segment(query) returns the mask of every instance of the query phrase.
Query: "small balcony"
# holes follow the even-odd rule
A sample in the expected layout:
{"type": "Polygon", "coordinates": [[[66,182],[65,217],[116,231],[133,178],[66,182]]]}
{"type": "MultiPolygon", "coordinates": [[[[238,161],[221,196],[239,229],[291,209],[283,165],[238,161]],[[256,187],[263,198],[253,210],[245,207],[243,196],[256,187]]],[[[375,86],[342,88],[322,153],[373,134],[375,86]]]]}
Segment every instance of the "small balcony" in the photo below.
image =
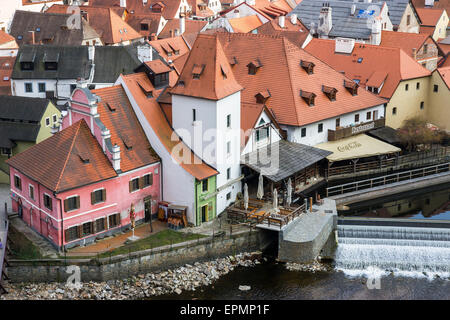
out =
{"type": "Polygon", "coordinates": [[[335,130],[328,130],[328,141],[334,141],[338,140],[355,135],[385,126],[385,118],[382,118],[375,120],[361,123],[357,125],[345,127],[340,127],[335,130]]]}

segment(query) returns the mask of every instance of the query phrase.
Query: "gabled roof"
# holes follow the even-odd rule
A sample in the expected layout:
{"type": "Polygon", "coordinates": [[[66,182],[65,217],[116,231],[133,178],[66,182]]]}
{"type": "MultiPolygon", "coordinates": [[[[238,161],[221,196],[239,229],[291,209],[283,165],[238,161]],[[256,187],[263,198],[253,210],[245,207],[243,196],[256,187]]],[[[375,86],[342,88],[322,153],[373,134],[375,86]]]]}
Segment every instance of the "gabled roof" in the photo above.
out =
{"type": "MultiPolygon", "coordinates": [[[[335,40],[313,39],[305,49],[309,52],[338,70],[344,72],[348,78],[359,81],[359,85],[365,86],[368,80],[373,76],[376,71],[379,76],[383,72],[387,74],[384,84],[378,96],[390,99],[397,87],[400,81],[405,80],[429,76],[430,72],[419,64],[414,59],[399,48],[386,47],[373,45],[361,44],[356,43],[351,54],[345,54],[335,53],[335,40]]],[[[359,90],[360,93],[366,90],[359,90]]]]}
{"type": "Polygon", "coordinates": [[[31,122],[36,123],[41,121],[43,115],[46,110],[50,100],[41,98],[35,98],[15,96],[0,96],[0,123],[3,121],[15,120],[19,122],[31,122]]]}
{"type": "Polygon", "coordinates": [[[126,21],[132,28],[138,32],[143,36],[147,36],[148,38],[152,34],[157,34],[160,23],[163,18],[161,13],[154,13],[150,12],[143,14],[129,13],[126,17],[126,21]],[[143,30],[141,27],[142,24],[148,24],[148,30],[143,30]]]}
{"type": "Polygon", "coordinates": [[[174,141],[173,137],[179,137],[170,125],[156,98],[162,91],[156,92],[152,98],[148,98],[142,90],[142,86],[149,90],[154,88],[145,73],[137,73],[132,75],[122,76],[121,78],[142,112],[146,120],[152,128],[157,137],[168,153],[172,155],[174,161],[177,161],[181,167],[198,180],[202,180],[218,174],[216,170],[204,162],[196,155],[181,141],[174,141]],[[180,148],[190,154],[184,154],[180,159],[173,154],[174,148],[180,144],[184,147],[180,148]],[[188,163],[182,160],[186,158],[189,160],[188,163]]]}
{"type": "Polygon", "coordinates": [[[286,17],[285,19],[284,26],[286,27],[282,28],[280,25],[280,17],[276,17],[278,18],[272,19],[270,20],[259,27],[257,28],[258,32],[258,33],[267,34],[273,34],[274,31],[287,31],[298,32],[302,31],[303,32],[308,33],[308,30],[298,18],[295,20],[295,24],[294,25],[291,21],[291,17],[286,17]]]}
{"type": "MultiPolygon", "coordinates": [[[[450,14],[450,0],[440,0],[438,1],[434,1],[433,6],[433,8],[441,8],[446,9],[447,14],[450,14]]],[[[412,2],[415,8],[424,8],[425,6],[425,0],[412,0],[412,2]]]]}
{"type": "Polygon", "coordinates": [[[117,176],[117,174],[84,120],[84,118],[71,126],[63,130],[7,160],[8,164],[30,178],[40,183],[52,191],[58,193],[67,190],[90,184],[117,176]],[[85,163],[81,160],[80,155],[84,157],[88,156],[89,162],[85,163]]]}
{"type": "MultiPolygon", "coordinates": [[[[173,31],[173,35],[177,35],[175,31],[180,29],[180,20],[179,18],[175,18],[168,21],[167,22],[162,30],[158,35],[158,38],[162,39],[170,37],[170,33],[171,29],[173,31]]],[[[208,22],[206,21],[185,19],[185,32],[182,34],[195,34],[199,33],[208,22]]]]}
{"type": "Polygon", "coordinates": [[[448,66],[446,67],[437,68],[436,71],[437,72],[438,72],[442,79],[445,83],[447,87],[448,90],[450,90],[450,66],[448,66]]]}
{"type": "Polygon", "coordinates": [[[99,102],[97,111],[100,115],[100,120],[109,130],[111,134],[111,141],[112,145],[120,145],[121,171],[124,172],[136,169],[146,165],[154,163],[160,160],[158,156],[152,148],[144,132],[124,90],[120,84],[115,86],[94,90],[91,92],[101,98],[101,102],[99,102]]]}
{"type": "Polygon", "coordinates": [[[79,78],[88,79],[91,71],[92,65],[88,55],[88,46],[53,46],[31,45],[23,45],[19,50],[12,74],[12,79],[75,79],[79,78]],[[46,54],[54,56],[59,55],[57,70],[45,70],[44,65],[44,58],[46,54]],[[21,70],[21,66],[20,62],[26,57],[34,57],[34,70],[30,71],[26,70],[21,70]]]}
{"type": "Polygon", "coordinates": [[[11,77],[16,58],[17,57],[0,57],[0,94],[3,95],[11,95],[11,77]]]}
{"type": "Polygon", "coordinates": [[[178,36],[172,38],[160,39],[152,41],[149,41],[150,45],[155,49],[162,58],[166,61],[172,60],[173,61],[182,56],[186,53],[190,51],[189,47],[182,36],[178,36]],[[179,51],[177,54],[175,49],[179,51]]]}
{"type": "MultiPolygon", "coordinates": [[[[143,37],[136,31],[119,16],[117,14],[113,9],[104,7],[80,6],[82,16],[86,15],[88,24],[100,35],[101,39],[104,44],[114,44],[138,39],[143,37]]],[[[66,5],[54,5],[45,12],[54,13],[66,13],[70,6],[66,5]]]]}
{"type": "Polygon", "coordinates": [[[421,22],[421,26],[431,26],[435,27],[437,23],[441,17],[444,13],[445,9],[439,8],[416,8],[416,11],[420,18],[421,22]]]}
{"type": "MultiPolygon", "coordinates": [[[[146,4],[141,0],[127,0],[127,4],[126,9],[131,14],[144,14],[152,12],[152,5],[160,3],[163,8],[162,13],[165,19],[170,19],[175,18],[175,15],[180,5],[181,0],[148,0],[146,4]]],[[[89,0],[89,6],[120,7],[120,0],[89,0]]]]}
{"type": "Polygon", "coordinates": [[[172,94],[184,95],[213,100],[218,100],[242,90],[242,88],[235,79],[233,72],[224,53],[221,45],[218,39],[217,35],[200,34],[197,38],[175,86],[171,91],[172,94]]]}
{"type": "Polygon", "coordinates": [[[416,33],[409,33],[390,31],[383,30],[382,33],[380,46],[399,48],[412,57],[413,57],[413,49],[419,51],[422,46],[426,43],[427,39],[432,39],[430,40],[434,41],[428,34],[416,33]]]}
{"type": "Polygon", "coordinates": [[[228,21],[232,28],[234,32],[238,33],[239,32],[246,33],[251,31],[257,28],[262,25],[262,22],[257,15],[249,15],[251,16],[247,16],[236,18],[229,18],[228,21]]]}
{"type": "Polygon", "coordinates": [[[265,105],[272,111],[278,123],[284,125],[301,126],[373,106],[382,104],[386,101],[364,90],[359,90],[355,97],[344,88],[344,80],[349,79],[320,60],[290,42],[286,38],[265,35],[251,34],[217,33],[228,61],[235,56],[237,61],[231,68],[235,78],[244,89],[241,93],[241,102],[256,103],[256,93],[269,89],[271,96],[265,105]],[[315,106],[311,107],[300,97],[300,90],[316,93],[315,106]],[[337,88],[336,101],[331,101],[322,91],[322,85],[337,88]],[[262,65],[254,75],[250,74],[247,65],[252,61],[259,60],[262,65]],[[308,74],[300,65],[300,61],[314,63],[313,74],[308,74]]]}
{"type": "Polygon", "coordinates": [[[255,0],[255,5],[252,5],[252,7],[259,11],[260,11],[269,16],[273,18],[277,17],[281,15],[285,15],[291,11],[292,9],[286,0],[279,0],[275,1],[265,0],[255,0]]]}
{"type": "Polygon", "coordinates": [[[85,25],[82,23],[79,30],[78,28],[68,29],[67,24],[71,15],[65,11],[60,14],[44,12],[46,13],[16,10],[11,24],[10,33],[16,40],[20,47],[24,44],[32,44],[32,35],[30,31],[34,31],[35,41],[36,44],[40,43],[41,41],[46,44],[57,45],[81,45],[84,37],[83,33],[85,25]]]}
{"type": "MultiPolygon", "coordinates": [[[[15,41],[15,38],[12,36],[1,30],[0,31],[0,45],[3,45],[7,43],[15,41]]],[[[13,46],[16,47],[17,47],[17,45],[13,46]]]]}

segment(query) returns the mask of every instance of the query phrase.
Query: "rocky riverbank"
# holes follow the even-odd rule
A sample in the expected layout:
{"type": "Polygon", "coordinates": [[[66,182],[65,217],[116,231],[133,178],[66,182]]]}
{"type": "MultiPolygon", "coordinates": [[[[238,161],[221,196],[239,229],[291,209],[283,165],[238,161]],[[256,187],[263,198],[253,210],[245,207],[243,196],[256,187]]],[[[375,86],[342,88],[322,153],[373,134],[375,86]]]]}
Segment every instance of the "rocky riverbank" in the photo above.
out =
{"type": "Polygon", "coordinates": [[[9,293],[1,296],[0,300],[128,300],[150,298],[154,296],[176,293],[180,295],[183,290],[193,291],[202,286],[207,286],[211,284],[220,277],[228,273],[238,267],[251,267],[260,263],[261,257],[261,253],[257,252],[252,253],[242,253],[234,256],[230,256],[203,263],[197,262],[192,265],[187,264],[182,267],[167,270],[156,273],[150,273],[143,275],[134,276],[128,279],[103,282],[93,282],[83,283],[80,289],[72,289],[67,287],[65,283],[38,283],[34,284],[26,283],[5,283],[5,288],[9,293]]]}
{"type": "Polygon", "coordinates": [[[295,271],[316,272],[327,272],[332,270],[332,268],[331,264],[320,262],[316,260],[311,263],[286,263],[286,269],[290,271],[295,271]]]}

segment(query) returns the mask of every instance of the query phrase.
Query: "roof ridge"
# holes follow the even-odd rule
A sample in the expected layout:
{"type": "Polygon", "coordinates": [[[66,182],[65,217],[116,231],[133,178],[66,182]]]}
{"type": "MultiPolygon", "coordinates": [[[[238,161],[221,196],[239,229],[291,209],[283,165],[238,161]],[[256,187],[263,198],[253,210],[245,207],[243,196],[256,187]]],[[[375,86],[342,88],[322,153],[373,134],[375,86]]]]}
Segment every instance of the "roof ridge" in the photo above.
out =
{"type": "Polygon", "coordinates": [[[55,186],[55,190],[53,191],[57,191],[62,178],[63,174],[65,170],[69,159],[72,152],[73,147],[78,136],[79,131],[83,122],[85,123],[84,119],[82,119],[75,123],[76,125],[77,123],[78,127],[74,135],[73,134],[73,139],[70,147],[67,153],[67,157],[66,158],[62,169],[58,178],[57,182],[55,186]]]}
{"type": "MultiPolygon", "coordinates": [[[[298,99],[295,99],[296,94],[292,85],[293,79],[290,68],[290,63],[289,65],[290,60],[287,55],[286,45],[288,44],[284,41],[288,41],[285,37],[281,37],[283,45],[283,52],[284,52],[287,64],[287,69],[289,77],[289,85],[291,89],[294,104],[295,116],[297,123],[299,123],[299,115],[297,109],[297,105],[296,100],[298,99]]],[[[295,46],[295,48],[299,48],[297,47],[295,46]]]]}

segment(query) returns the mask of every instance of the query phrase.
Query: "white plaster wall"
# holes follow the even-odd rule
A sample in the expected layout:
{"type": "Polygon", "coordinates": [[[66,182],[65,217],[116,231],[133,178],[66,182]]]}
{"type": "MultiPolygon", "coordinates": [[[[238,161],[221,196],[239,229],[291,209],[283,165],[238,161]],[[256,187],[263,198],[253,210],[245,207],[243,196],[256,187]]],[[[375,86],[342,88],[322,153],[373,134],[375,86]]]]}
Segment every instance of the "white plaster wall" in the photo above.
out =
{"type": "MultiPolygon", "coordinates": [[[[249,153],[262,147],[264,145],[260,143],[257,146],[256,141],[256,130],[252,130],[251,136],[249,137],[247,142],[241,154],[243,155],[249,153]]],[[[273,143],[278,141],[281,140],[281,136],[273,126],[271,126],[269,132],[269,136],[267,140],[265,145],[273,143]]],[[[258,127],[261,120],[262,119],[267,123],[272,123],[265,111],[261,114],[256,122],[256,127],[258,127]]]]}
{"type": "Polygon", "coordinates": [[[224,16],[229,19],[232,18],[237,18],[255,15],[257,15],[263,24],[269,21],[268,19],[259,13],[247,4],[243,4],[238,7],[226,13],[224,16]],[[239,12],[237,13],[234,11],[238,10],[239,12]]]}
{"type": "MultiPolygon", "coordinates": [[[[227,182],[240,176],[240,91],[218,101],[209,100],[191,97],[176,95],[172,95],[172,126],[192,150],[206,162],[214,167],[220,173],[217,177],[217,187],[219,188],[226,184],[227,182]],[[231,113],[231,129],[227,128],[227,115],[231,113]],[[230,155],[227,155],[227,142],[231,141],[231,150],[230,155]],[[227,179],[227,169],[231,167],[231,173],[230,180],[227,179]],[[196,123],[193,122],[193,109],[196,109],[196,123]]],[[[217,212],[220,214],[231,202],[235,200],[236,193],[240,191],[240,183],[238,182],[220,191],[217,196],[217,212]],[[226,201],[226,194],[231,191],[231,198],[226,201]]]]}
{"type": "Polygon", "coordinates": [[[340,117],[340,126],[343,127],[349,126],[353,124],[357,124],[373,120],[371,116],[371,120],[366,120],[366,113],[369,112],[373,113],[373,111],[378,110],[378,118],[385,117],[384,110],[384,105],[377,106],[350,113],[336,117],[313,123],[301,127],[287,126],[282,126],[287,132],[287,140],[290,141],[312,146],[328,141],[328,130],[336,130],[336,119],[340,117]],[[306,127],[306,136],[301,138],[301,129],[306,127]],[[323,130],[320,134],[318,131],[318,125],[323,122],[323,130]],[[360,121],[357,123],[354,122],[355,114],[359,114],[360,121]]]}
{"type": "Polygon", "coordinates": [[[137,104],[123,80],[119,78],[116,83],[122,85],[129,99],[135,113],[152,147],[161,159],[162,167],[162,196],[163,200],[180,205],[188,206],[187,213],[188,222],[195,223],[195,178],[186,171],[173,160],[171,155],[166,148],[161,142],[151,126],[146,119],[140,108],[137,104]]]}

